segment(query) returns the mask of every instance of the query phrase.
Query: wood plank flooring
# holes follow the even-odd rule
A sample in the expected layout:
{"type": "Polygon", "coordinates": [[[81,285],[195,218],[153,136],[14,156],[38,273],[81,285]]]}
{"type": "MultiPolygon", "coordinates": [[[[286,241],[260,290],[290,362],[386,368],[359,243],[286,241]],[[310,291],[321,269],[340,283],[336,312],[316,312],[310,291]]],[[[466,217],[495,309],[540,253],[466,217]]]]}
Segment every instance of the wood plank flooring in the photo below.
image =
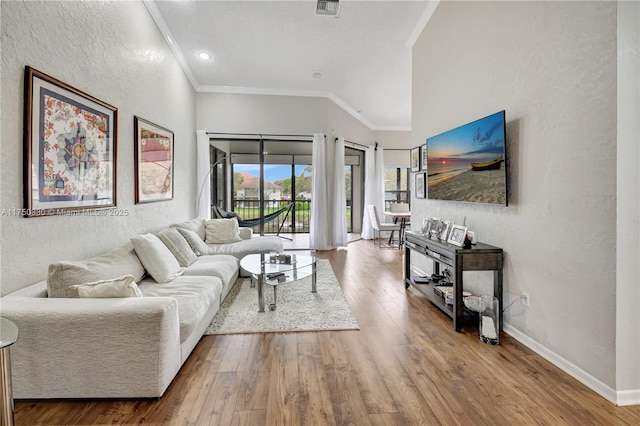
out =
{"type": "Polygon", "coordinates": [[[111,424],[188,425],[622,425],[640,425],[640,407],[617,407],[505,334],[501,335],[500,346],[490,346],[479,341],[476,328],[468,327],[461,333],[455,333],[450,319],[412,289],[405,290],[401,276],[401,251],[374,248],[372,241],[355,241],[345,250],[320,253],[319,257],[329,259],[360,327],[359,331],[204,336],[161,400],[65,400],[45,401],[18,400],[15,404],[17,425],[86,425],[111,424]]]}

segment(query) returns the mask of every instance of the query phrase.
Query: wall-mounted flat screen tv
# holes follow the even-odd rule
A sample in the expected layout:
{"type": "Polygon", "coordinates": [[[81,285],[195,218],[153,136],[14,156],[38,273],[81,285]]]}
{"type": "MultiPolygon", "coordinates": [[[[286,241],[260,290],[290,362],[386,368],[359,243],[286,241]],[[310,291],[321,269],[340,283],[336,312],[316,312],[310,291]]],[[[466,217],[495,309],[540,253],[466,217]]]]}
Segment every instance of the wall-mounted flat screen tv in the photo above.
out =
{"type": "Polygon", "coordinates": [[[507,206],[506,140],[505,119],[505,111],[501,111],[427,139],[428,198],[432,199],[500,205],[507,206]]]}

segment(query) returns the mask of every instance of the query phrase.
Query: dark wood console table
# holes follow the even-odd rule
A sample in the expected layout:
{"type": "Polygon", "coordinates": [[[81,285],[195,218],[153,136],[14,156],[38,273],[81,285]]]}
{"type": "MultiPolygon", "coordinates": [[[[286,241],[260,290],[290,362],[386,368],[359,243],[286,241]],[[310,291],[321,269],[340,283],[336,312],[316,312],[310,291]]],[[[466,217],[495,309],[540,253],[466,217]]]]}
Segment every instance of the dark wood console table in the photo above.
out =
{"type": "Polygon", "coordinates": [[[502,312],[503,308],[502,298],[503,272],[503,249],[486,244],[478,243],[467,249],[427,238],[414,231],[407,231],[405,235],[405,247],[404,266],[405,288],[412,286],[421,292],[434,304],[453,319],[453,324],[456,331],[461,333],[462,327],[464,310],[462,293],[463,289],[463,271],[493,271],[493,286],[494,296],[498,298],[500,307],[499,322],[499,328],[502,332],[503,324],[502,312]],[[434,260],[434,273],[439,274],[441,265],[451,270],[454,302],[452,307],[444,302],[439,296],[434,293],[433,283],[423,284],[417,284],[411,274],[411,251],[434,260]]]}

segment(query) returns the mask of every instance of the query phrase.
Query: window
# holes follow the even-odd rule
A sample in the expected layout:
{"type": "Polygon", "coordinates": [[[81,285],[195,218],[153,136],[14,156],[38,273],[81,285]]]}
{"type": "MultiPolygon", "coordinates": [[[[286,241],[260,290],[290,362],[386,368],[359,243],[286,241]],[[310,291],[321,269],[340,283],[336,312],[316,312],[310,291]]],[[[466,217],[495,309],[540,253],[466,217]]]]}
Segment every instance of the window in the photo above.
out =
{"type": "Polygon", "coordinates": [[[384,175],[384,188],[385,192],[384,196],[385,202],[385,210],[388,211],[391,203],[401,202],[410,203],[410,191],[407,189],[410,188],[409,182],[410,174],[407,168],[385,168],[384,175]]]}

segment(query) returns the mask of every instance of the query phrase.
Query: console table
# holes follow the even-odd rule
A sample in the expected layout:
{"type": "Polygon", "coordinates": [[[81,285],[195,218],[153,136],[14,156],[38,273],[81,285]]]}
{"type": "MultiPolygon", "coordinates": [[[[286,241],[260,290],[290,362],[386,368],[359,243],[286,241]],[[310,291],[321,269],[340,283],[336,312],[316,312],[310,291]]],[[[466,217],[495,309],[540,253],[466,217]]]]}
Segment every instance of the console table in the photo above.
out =
{"type": "Polygon", "coordinates": [[[502,300],[503,272],[503,249],[486,244],[478,243],[468,248],[459,247],[426,237],[415,231],[407,231],[405,235],[404,272],[405,282],[405,288],[412,286],[423,293],[431,302],[452,318],[455,331],[461,333],[462,327],[464,310],[463,299],[463,271],[493,271],[493,288],[494,296],[498,298],[500,307],[499,320],[499,329],[502,330],[503,324],[502,312],[503,306],[502,300]],[[452,274],[451,279],[453,287],[453,306],[449,305],[434,293],[433,283],[417,284],[411,274],[411,251],[434,260],[434,273],[439,274],[441,265],[450,269],[452,274]]]}

